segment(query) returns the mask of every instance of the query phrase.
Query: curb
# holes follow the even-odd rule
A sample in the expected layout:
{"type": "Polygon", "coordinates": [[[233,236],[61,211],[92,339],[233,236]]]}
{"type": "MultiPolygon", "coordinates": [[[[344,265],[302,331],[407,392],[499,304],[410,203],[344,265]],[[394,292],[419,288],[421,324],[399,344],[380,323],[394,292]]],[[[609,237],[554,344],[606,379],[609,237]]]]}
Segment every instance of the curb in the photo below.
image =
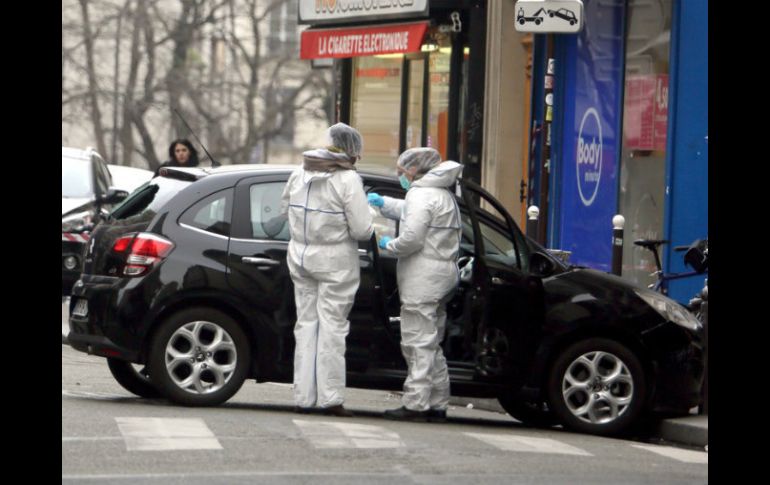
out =
{"type": "Polygon", "coordinates": [[[708,415],[702,415],[668,419],[661,421],[655,430],[654,436],[661,439],[672,442],[693,446],[704,447],[708,445],[708,415]]]}

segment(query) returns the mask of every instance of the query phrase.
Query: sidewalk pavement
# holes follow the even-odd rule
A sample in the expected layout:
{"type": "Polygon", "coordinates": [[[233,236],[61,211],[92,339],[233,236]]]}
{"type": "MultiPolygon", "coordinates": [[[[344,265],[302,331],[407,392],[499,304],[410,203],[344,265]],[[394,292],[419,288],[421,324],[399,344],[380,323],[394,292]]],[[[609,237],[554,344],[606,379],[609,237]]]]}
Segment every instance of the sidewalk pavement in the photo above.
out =
{"type": "MultiPolygon", "coordinates": [[[[682,417],[659,420],[653,426],[646,438],[689,446],[704,448],[708,445],[708,415],[690,415],[682,417]]],[[[506,414],[496,399],[480,399],[453,397],[449,400],[451,405],[484,410],[506,414]]]]}

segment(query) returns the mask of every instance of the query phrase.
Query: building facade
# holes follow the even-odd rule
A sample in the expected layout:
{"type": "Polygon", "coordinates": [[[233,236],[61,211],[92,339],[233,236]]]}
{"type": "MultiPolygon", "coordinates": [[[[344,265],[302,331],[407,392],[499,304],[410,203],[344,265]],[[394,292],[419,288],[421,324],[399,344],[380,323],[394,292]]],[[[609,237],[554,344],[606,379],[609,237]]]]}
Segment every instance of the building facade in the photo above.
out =
{"type": "MultiPolygon", "coordinates": [[[[635,239],[661,239],[670,241],[661,252],[665,272],[686,271],[681,253],[675,253],[672,247],[708,237],[708,0],[584,0],[584,28],[577,34],[535,34],[533,113],[535,131],[545,126],[550,138],[550,158],[543,155],[544,142],[537,145],[530,167],[533,185],[528,203],[540,206],[547,246],[571,251],[571,262],[610,271],[612,258],[612,217],[618,213],[625,217],[625,237],[621,276],[644,286],[654,281],[655,262],[650,251],[632,244],[635,239]],[[548,104],[541,101],[545,96],[549,59],[553,68],[553,111],[549,113],[548,104]]],[[[703,278],[690,278],[672,283],[670,296],[685,302],[703,286],[703,278]]]]}
{"type": "Polygon", "coordinates": [[[333,58],[336,84],[336,118],[359,129],[365,139],[363,163],[392,168],[399,154],[410,147],[427,146],[436,148],[444,157],[465,164],[464,176],[480,183],[502,201],[511,214],[521,222],[524,204],[520,187],[526,184],[526,162],[530,90],[527,67],[531,60],[531,35],[519,34],[506,19],[512,16],[513,2],[500,0],[407,0],[398,2],[359,0],[300,0],[299,20],[310,26],[302,35],[301,57],[305,59],[333,58]]]}

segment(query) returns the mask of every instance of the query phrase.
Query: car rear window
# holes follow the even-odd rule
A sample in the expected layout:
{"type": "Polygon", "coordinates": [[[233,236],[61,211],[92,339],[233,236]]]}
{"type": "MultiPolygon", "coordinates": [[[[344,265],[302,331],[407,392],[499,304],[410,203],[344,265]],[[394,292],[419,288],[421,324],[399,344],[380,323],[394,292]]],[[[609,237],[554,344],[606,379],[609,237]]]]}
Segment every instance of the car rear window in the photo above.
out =
{"type": "Polygon", "coordinates": [[[67,198],[89,198],[93,196],[93,177],[91,171],[91,163],[87,160],[77,159],[66,157],[62,157],[62,197],[67,198]]]}
{"type": "Polygon", "coordinates": [[[183,180],[161,177],[155,177],[148,184],[140,188],[131,194],[121,204],[114,208],[110,215],[114,220],[135,219],[147,220],[151,219],[164,204],[180,191],[189,185],[192,182],[183,180]]]}

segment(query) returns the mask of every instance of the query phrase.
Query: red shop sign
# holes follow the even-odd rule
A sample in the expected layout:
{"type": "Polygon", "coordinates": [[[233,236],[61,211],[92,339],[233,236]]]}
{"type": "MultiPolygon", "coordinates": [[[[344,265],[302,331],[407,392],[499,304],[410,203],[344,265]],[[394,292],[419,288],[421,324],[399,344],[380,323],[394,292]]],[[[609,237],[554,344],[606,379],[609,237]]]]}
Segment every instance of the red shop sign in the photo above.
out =
{"type": "Polygon", "coordinates": [[[335,58],[343,58],[384,54],[419,52],[429,22],[416,22],[412,23],[333,29],[309,29],[301,33],[300,59],[335,58]]]}
{"type": "Polygon", "coordinates": [[[668,96],[668,74],[648,74],[646,75],[634,75],[626,77],[626,84],[623,127],[626,148],[631,150],[660,151],[665,151],[667,134],[668,96]]]}

